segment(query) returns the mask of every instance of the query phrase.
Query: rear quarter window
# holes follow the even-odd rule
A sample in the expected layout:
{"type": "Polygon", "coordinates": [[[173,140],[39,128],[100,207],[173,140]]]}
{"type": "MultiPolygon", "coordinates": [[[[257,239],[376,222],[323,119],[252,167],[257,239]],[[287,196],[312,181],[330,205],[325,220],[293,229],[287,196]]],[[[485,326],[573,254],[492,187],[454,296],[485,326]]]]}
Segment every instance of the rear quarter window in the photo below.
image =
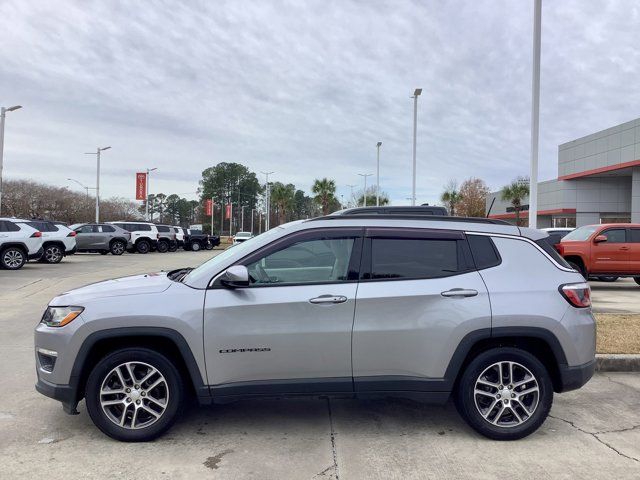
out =
{"type": "Polygon", "coordinates": [[[558,252],[553,245],[549,242],[548,238],[543,238],[536,241],[535,242],[538,246],[542,248],[548,255],[552,257],[555,262],[562,266],[568,268],[572,268],[566,261],[558,252]]]}
{"type": "Polygon", "coordinates": [[[468,235],[467,237],[470,247],[472,256],[477,269],[487,269],[498,265],[501,263],[501,259],[497,249],[494,243],[489,236],[477,235],[468,235]]]}

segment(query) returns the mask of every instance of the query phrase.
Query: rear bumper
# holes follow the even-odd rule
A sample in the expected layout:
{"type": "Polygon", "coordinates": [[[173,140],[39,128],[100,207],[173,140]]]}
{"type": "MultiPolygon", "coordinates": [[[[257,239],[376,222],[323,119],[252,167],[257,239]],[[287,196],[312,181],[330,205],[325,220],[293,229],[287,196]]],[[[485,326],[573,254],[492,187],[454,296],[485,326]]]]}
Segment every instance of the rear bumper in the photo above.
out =
{"type": "Polygon", "coordinates": [[[29,254],[27,258],[29,259],[27,260],[33,260],[38,259],[41,257],[42,257],[44,251],[43,247],[40,247],[40,248],[37,252],[33,254],[29,254]]]}
{"type": "Polygon", "coordinates": [[[560,375],[560,383],[558,392],[564,392],[574,390],[580,388],[589,381],[595,372],[596,362],[595,357],[592,361],[578,366],[574,366],[560,365],[559,371],[560,375]]]}
{"type": "Polygon", "coordinates": [[[65,253],[65,255],[72,255],[76,253],[77,251],[77,246],[74,246],[71,250],[67,250],[65,253]]]}

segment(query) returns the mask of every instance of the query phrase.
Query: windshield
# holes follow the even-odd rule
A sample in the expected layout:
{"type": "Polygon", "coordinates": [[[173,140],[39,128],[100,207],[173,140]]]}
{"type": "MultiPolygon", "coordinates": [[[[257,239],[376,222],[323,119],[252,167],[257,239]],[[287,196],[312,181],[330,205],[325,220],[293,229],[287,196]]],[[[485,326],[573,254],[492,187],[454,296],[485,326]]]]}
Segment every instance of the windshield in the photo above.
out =
{"type": "Polygon", "coordinates": [[[584,241],[588,239],[599,227],[598,225],[593,225],[591,226],[584,226],[576,229],[566,235],[562,238],[561,242],[570,241],[584,241]]]}
{"type": "Polygon", "coordinates": [[[280,226],[263,233],[254,237],[249,238],[245,241],[229,247],[221,253],[215,256],[206,262],[189,272],[189,274],[182,279],[183,283],[191,276],[196,276],[203,271],[217,272],[222,265],[233,255],[245,253],[250,253],[256,244],[280,234],[282,227],[280,226]]]}

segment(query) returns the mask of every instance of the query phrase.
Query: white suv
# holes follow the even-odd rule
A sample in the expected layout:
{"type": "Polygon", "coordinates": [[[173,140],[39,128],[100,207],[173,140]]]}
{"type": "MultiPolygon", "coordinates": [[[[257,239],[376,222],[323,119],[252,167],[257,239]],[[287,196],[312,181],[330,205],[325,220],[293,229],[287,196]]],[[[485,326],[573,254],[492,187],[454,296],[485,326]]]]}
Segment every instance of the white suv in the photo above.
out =
{"type": "Polygon", "coordinates": [[[4,218],[0,218],[0,267],[7,269],[14,270],[20,269],[28,260],[33,259],[40,258],[43,252],[42,243],[42,233],[38,230],[20,221],[14,219],[4,218]]]}
{"type": "Polygon", "coordinates": [[[156,225],[148,222],[134,222],[117,221],[108,223],[116,225],[131,233],[131,243],[133,246],[133,251],[144,254],[156,249],[158,244],[159,233],[156,225]]]}
{"type": "Polygon", "coordinates": [[[41,232],[43,241],[42,243],[43,251],[40,261],[53,264],[60,263],[64,256],[74,254],[76,250],[76,232],[61,223],[55,223],[50,221],[38,220],[19,220],[22,222],[41,232]]]}

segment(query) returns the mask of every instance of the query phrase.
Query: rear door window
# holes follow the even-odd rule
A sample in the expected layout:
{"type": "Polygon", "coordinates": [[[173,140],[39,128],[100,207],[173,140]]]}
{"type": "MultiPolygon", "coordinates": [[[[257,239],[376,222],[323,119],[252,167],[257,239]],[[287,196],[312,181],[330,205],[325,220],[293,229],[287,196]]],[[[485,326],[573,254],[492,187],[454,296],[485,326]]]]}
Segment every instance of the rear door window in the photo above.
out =
{"type": "Polygon", "coordinates": [[[630,231],[630,242],[633,243],[640,243],[640,229],[636,228],[632,228],[630,231]]]}

